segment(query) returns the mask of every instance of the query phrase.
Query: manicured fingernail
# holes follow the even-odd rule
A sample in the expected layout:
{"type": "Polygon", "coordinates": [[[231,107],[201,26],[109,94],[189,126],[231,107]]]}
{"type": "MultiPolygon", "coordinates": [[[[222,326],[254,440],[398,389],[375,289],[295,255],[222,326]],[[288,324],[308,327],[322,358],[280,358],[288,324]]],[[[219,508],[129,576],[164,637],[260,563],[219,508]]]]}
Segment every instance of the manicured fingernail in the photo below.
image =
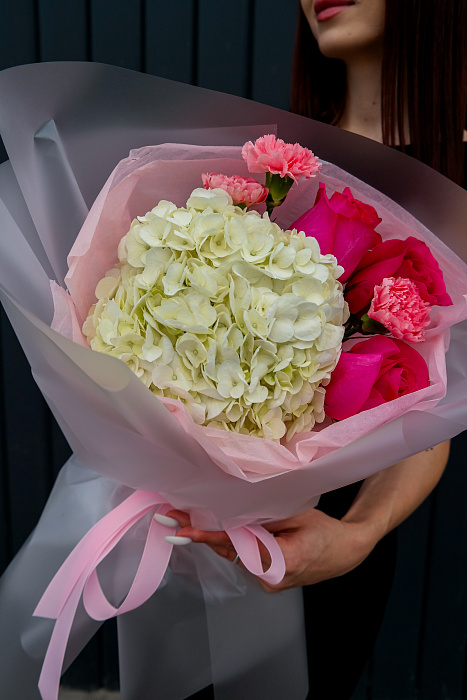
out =
{"type": "Polygon", "coordinates": [[[156,521],[162,525],[169,527],[175,528],[179,528],[180,527],[180,523],[175,519],[171,517],[157,513],[153,516],[156,521]]]}
{"type": "Polygon", "coordinates": [[[186,545],[191,543],[192,541],[189,537],[175,536],[165,536],[165,541],[173,545],[186,545]]]}

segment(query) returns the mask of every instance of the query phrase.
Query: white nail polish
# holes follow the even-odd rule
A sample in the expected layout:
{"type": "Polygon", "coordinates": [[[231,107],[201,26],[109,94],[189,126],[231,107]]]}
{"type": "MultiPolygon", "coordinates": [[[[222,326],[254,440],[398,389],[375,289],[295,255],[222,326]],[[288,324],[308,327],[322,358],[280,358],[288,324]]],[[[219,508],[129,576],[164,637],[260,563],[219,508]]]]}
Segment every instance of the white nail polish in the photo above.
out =
{"type": "Polygon", "coordinates": [[[156,521],[162,525],[169,527],[178,528],[180,527],[180,523],[175,519],[171,517],[157,513],[153,516],[156,521]]]}
{"type": "Polygon", "coordinates": [[[191,543],[192,541],[189,537],[175,536],[165,536],[165,541],[173,545],[186,545],[191,543]]]}

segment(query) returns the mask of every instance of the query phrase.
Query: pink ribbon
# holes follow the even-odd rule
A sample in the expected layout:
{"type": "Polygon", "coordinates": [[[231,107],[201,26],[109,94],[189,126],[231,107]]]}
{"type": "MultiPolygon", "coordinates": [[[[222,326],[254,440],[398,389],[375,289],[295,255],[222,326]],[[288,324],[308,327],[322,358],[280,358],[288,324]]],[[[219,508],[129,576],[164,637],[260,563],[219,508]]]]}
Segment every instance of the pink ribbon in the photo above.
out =
{"type": "MultiPolygon", "coordinates": [[[[119,542],[129,529],[150,511],[164,515],[173,508],[160,493],[138,490],[93,526],[69,555],[48,586],[34,612],[34,616],[56,619],[55,625],[45,657],[38,685],[43,700],[57,700],[64,657],[72,625],[81,596],[87,613],[93,619],[102,621],[136,608],[148,600],[157,590],[167,569],[173,546],[164,539],[167,535],[176,533],[176,528],[162,525],[152,518],[141,560],[127,596],[121,605],[117,608],[110,604],[101,588],[96,571],[97,567],[119,542]]],[[[285,575],[285,562],[279,546],[272,535],[261,526],[250,525],[226,530],[244,566],[252,573],[273,585],[279,583],[285,575]],[[258,546],[259,539],[269,551],[271,559],[270,567],[264,573],[258,546]]]]}

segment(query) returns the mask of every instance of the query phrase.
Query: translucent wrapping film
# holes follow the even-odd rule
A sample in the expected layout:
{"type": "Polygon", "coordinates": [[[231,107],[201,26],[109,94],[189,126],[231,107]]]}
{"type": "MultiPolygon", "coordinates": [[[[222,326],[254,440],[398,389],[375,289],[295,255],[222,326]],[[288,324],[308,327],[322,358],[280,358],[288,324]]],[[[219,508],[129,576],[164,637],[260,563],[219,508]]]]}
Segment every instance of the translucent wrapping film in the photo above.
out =
{"type": "MultiPolygon", "coordinates": [[[[62,471],[38,526],[0,582],[0,677],[8,699],[38,698],[37,681],[53,623],[30,616],[53,574],[86,531],[136,489],[159,491],[174,507],[190,510],[194,523],[205,528],[222,528],[282,518],[316,504],[319,494],[358,480],[459,433],[467,427],[466,324],[467,267],[459,258],[466,259],[467,193],[419,163],[365,139],[256,103],[107,66],[69,63],[18,67],[0,73],[0,130],[11,160],[0,168],[0,290],[3,303],[28,358],[36,380],[75,454],[62,471]],[[73,317],[63,310],[60,333],[50,328],[54,311],[50,279],[62,286],[68,269],[67,256],[93,202],[106,182],[107,192],[126,187],[140,157],[156,164],[173,160],[174,151],[190,163],[190,175],[223,158],[223,164],[239,173],[239,148],[218,150],[217,146],[234,147],[269,131],[312,148],[325,162],[322,179],[330,191],[349,185],[354,195],[376,207],[387,229],[421,237],[430,244],[447,275],[448,292],[457,300],[453,310],[437,310],[426,353],[433,384],[420,397],[402,397],[364,421],[357,416],[304,439],[293,441],[287,453],[267,444],[262,450],[246,449],[241,462],[223,449],[222,440],[190,427],[167,410],[120,361],[97,354],[73,341],[73,317]],[[109,175],[130,150],[171,142],[197,144],[204,149],[150,148],[133,155],[106,181],[109,175]],[[266,479],[256,467],[262,462],[278,464],[277,474],[266,479]]],[[[267,595],[255,580],[202,546],[190,546],[174,553],[160,589],[144,606],[118,619],[122,698],[126,700],[181,699],[213,681],[218,699],[303,700],[308,690],[300,590],[267,595]],[[185,659],[182,673],[177,661],[185,659]]],[[[127,592],[145,541],[145,522],[134,528],[98,571],[110,598],[118,603],[127,592]]],[[[277,221],[285,227],[313,203],[317,184],[303,184],[291,194],[277,221]]],[[[70,663],[99,626],[80,608],[72,630],[65,663],[70,663]]],[[[154,194],[155,202],[168,194],[154,194]]]]}

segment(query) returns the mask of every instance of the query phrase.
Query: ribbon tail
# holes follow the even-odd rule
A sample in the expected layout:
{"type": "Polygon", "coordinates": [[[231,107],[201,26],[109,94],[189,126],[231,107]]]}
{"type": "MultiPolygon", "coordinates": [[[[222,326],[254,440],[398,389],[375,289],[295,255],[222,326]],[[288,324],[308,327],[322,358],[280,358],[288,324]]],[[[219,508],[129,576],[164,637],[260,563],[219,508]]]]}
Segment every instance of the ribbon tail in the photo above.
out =
{"type": "MultiPolygon", "coordinates": [[[[37,606],[34,615],[56,619],[55,624],[40,676],[39,689],[43,700],[56,700],[64,658],[72,626],[82,594],[86,611],[93,619],[101,621],[135,608],[145,602],[158,588],[167,568],[173,546],[165,541],[165,535],[172,530],[152,519],[140,564],[128,594],[120,607],[116,608],[109,603],[101,588],[96,571],[97,567],[116,546],[132,526],[163,500],[160,494],[140,491],[133,494],[92,528],[70,554],[47,588],[37,606]]],[[[171,506],[163,501],[158,510],[166,513],[171,506]]]]}
{"type": "MultiPolygon", "coordinates": [[[[134,579],[130,589],[123,603],[118,608],[111,605],[103,592],[99,582],[96,569],[92,571],[84,587],[83,600],[86,611],[95,620],[104,620],[130,611],[145,603],[158,589],[166,571],[172,551],[173,545],[165,541],[165,535],[172,530],[158,523],[152,519],[143,553],[134,579]]],[[[158,512],[171,510],[169,505],[159,509],[158,512]]]]}
{"type": "Polygon", "coordinates": [[[57,619],[65,605],[72,586],[87,572],[85,580],[92,570],[134,524],[152,507],[164,500],[159,494],[140,491],[136,491],[118,506],[94,525],[76,546],[66,559],[49,584],[33,614],[36,616],[57,619]]]}
{"type": "Polygon", "coordinates": [[[43,700],[57,700],[60,681],[66,649],[72,626],[81,596],[82,588],[84,581],[80,580],[76,584],[56,621],[45,657],[40,676],[38,686],[41,696],[43,700]]]}

